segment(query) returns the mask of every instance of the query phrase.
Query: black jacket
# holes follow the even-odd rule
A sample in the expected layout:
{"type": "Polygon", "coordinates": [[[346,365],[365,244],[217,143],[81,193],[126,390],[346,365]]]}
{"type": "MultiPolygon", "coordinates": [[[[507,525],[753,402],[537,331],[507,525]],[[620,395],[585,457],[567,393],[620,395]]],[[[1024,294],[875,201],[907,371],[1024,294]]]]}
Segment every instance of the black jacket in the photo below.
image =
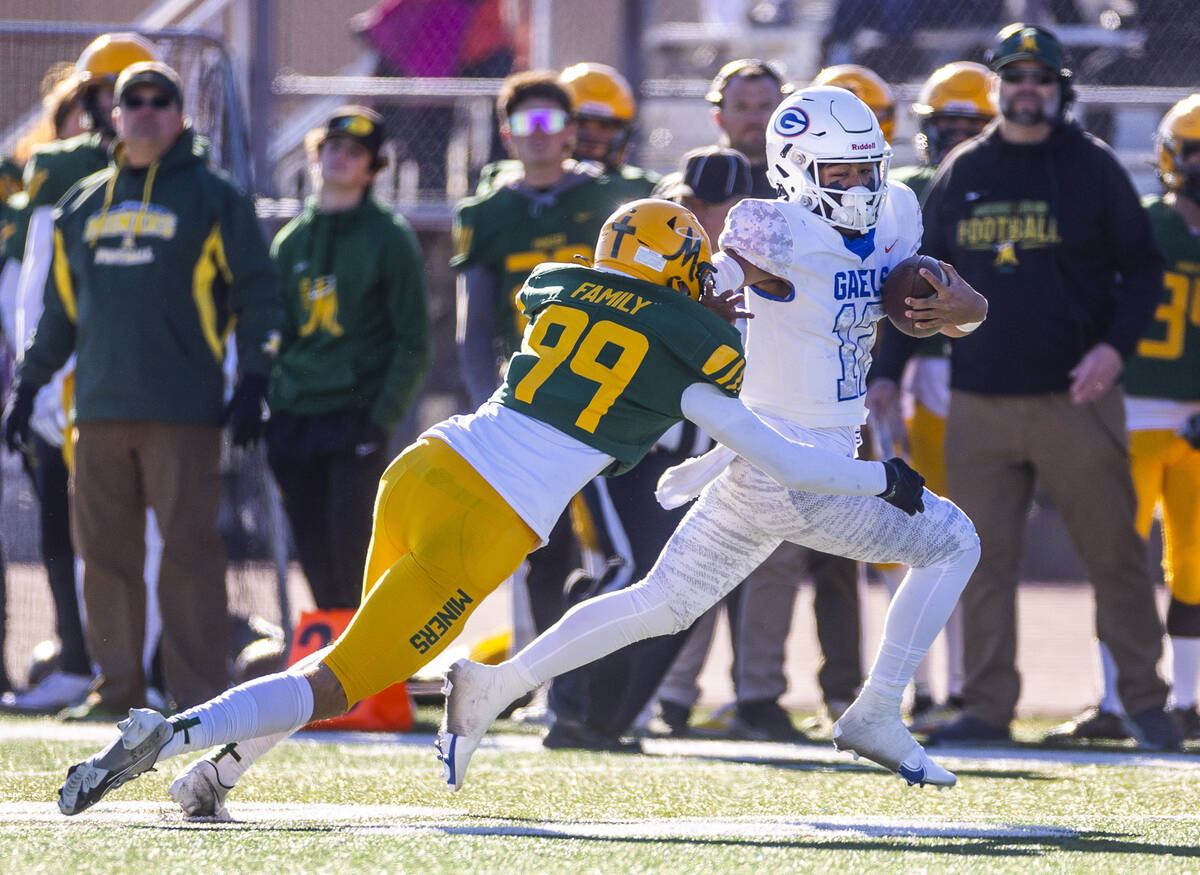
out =
{"type": "MultiPolygon", "coordinates": [[[[1148,220],[1128,176],[1107,145],[1070,122],[1058,125],[1044,143],[1020,146],[1003,140],[996,125],[948,157],[931,185],[924,204],[924,252],[951,263],[989,301],[988,319],[972,335],[952,342],[952,388],[988,394],[1041,394],[1068,390],[1071,370],[1089,349],[1103,341],[1128,358],[1148,324],[1161,297],[1163,262],[1148,220]]],[[[874,376],[897,377],[907,355],[893,342],[898,332],[890,332],[874,376]]]]}

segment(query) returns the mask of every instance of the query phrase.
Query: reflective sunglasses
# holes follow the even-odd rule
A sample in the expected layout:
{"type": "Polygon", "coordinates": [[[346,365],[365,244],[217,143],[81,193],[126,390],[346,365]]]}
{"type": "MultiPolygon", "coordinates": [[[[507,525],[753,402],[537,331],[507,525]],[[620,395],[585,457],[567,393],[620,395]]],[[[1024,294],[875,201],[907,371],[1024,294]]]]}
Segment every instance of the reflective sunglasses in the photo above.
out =
{"type": "Polygon", "coordinates": [[[516,112],[509,117],[509,128],[514,136],[523,137],[532,135],[536,129],[540,129],[544,132],[550,134],[557,134],[565,129],[569,117],[566,112],[560,109],[530,109],[516,112]]]}
{"type": "Polygon", "coordinates": [[[136,110],[140,109],[147,105],[155,109],[160,110],[170,107],[174,101],[170,96],[163,94],[157,94],[148,98],[140,96],[129,96],[122,99],[122,105],[129,109],[136,110]]]}
{"type": "Polygon", "coordinates": [[[1001,70],[999,74],[1002,81],[1009,84],[1019,84],[1025,82],[1030,82],[1040,85],[1048,85],[1054,82],[1059,76],[1056,72],[1046,69],[1010,69],[1006,68],[1001,70]]]}

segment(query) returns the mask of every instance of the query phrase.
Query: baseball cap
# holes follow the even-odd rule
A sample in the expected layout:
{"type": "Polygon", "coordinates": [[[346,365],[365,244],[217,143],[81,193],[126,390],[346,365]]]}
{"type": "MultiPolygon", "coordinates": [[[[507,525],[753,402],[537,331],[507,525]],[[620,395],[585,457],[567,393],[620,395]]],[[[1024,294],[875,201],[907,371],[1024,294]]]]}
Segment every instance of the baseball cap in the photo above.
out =
{"type": "Polygon", "coordinates": [[[144,84],[154,86],[170,96],[179,106],[183,105],[181,80],[177,72],[165,63],[154,61],[146,61],[132,64],[126,67],[119,76],[115,86],[114,97],[117,103],[121,102],[125,92],[131,87],[144,84]]]}
{"type": "Polygon", "coordinates": [[[697,198],[708,203],[721,203],[736,197],[750,196],[753,187],[750,166],[744,155],[735,150],[713,146],[691,150],[684,155],[684,170],[665,175],[654,191],[655,196],[669,199],[684,196],[697,198]]]}
{"type": "Polygon", "coordinates": [[[1020,60],[1032,60],[1056,71],[1061,71],[1064,67],[1064,52],[1061,44],[1054,34],[1047,30],[1038,26],[1017,22],[1004,27],[995,37],[995,44],[987,51],[985,59],[992,70],[997,71],[1008,64],[1020,60]]]}
{"type": "Polygon", "coordinates": [[[369,151],[376,164],[379,164],[379,153],[383,143],[384,136],[382,116],[374,110],[360,105],[344,105],[334,110],[327,121],[319,143],[323,143],[333,137],[343,137],[354,140],[369,151]]]}

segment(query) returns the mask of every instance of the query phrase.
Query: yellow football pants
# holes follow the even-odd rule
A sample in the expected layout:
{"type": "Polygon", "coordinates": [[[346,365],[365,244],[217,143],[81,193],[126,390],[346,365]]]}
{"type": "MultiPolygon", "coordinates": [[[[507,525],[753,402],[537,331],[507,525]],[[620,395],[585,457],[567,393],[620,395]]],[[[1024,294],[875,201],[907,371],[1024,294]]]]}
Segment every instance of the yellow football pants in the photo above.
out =
{"type": "Polygon", "coordinates": [[[1163,569],[1165,582],[1175,599],[1190,605],[1200,605],[1200,453],[1175,433],[1167,430],[1143,430],[1131,432],[1131,470],[1138,501],[1137,528],[1144,538],[1149,536],[1156,507],[1161,504],[1164,547],[1163,569]]]}
{"type": "Polygon", "coordinates": [[[927,489],[941,496],[946,496],[947,492],[944,447],[945,440],[946,420],[918,402],[914,406],[914,414],[906,423],[909,435],[911,462],[912,466],[925,477],[927,489]]]}
{"type": "Polygon", "coordinates": [[[442,441],[423,438],[394,460],[382,476],[374,511],[374,526],[365,566],[363,599],[353,619],[324,661],[343,686],[349,705],[408,678],[456,639],[470,613],[514,571],[541,539],[467,462],[442,441]]]}

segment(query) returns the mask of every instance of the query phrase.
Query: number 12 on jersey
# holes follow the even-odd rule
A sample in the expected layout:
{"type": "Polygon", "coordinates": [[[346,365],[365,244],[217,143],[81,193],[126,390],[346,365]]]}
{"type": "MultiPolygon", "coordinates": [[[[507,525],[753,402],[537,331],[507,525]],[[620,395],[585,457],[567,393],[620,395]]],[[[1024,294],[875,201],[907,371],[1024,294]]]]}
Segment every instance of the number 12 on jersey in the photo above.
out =
{"type": "Polygon", "coordinates": [[[635,375],[649,348],[649,341],[643,334],[609,320],[602,320],[590,325],[586,312],[553,303],[540,314],[522,346],[537,354],[538,360],[514,388],[514,397],[525,403],[532,403],[536,392],[564,361],[572,372],[599,385],[575,421],[576,427],[593,434],[599,422],[635,375]],[[598,359],[610,344],[618,351],[616,361],[605,365],[598,359]]]}
{"type": "Polygon", "coordinates": [[[843,304],[835,320],[834,332],[839,341],[839,355],[841,366],[841,376],[837,382],[837,397],[839,401],[851,401],[865,394],[865,383],[867,366],[876,334],[875,324],[885,315],[882,306],[878,301],[861,304],[854,302],[843,304]]]}

